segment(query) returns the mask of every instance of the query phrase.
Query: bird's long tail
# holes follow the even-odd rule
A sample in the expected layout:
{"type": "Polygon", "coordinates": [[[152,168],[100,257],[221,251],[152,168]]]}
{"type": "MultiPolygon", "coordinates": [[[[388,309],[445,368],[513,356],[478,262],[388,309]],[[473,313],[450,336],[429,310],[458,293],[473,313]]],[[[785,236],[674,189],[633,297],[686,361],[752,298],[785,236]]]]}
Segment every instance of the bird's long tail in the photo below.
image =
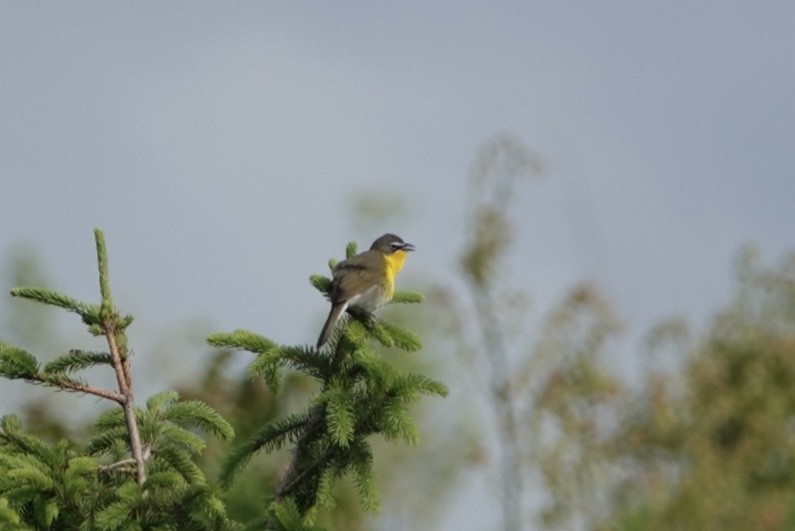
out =
{"type": "Polygon", "coordinates": [[[328,340],[335,325],[347,307],[347,302],[346,302],[335,305],[333,305],[326,321],[323,327],[317,343],[317,349],[321,348],[328,340]]]}

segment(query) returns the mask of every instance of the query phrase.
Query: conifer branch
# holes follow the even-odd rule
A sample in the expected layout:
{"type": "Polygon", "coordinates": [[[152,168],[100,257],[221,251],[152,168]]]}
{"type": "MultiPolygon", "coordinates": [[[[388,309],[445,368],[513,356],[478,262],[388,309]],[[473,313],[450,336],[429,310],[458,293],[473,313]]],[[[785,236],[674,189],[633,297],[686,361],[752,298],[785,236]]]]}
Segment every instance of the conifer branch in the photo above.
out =
{"type": "Polygon", "coordinates": [[[324,294],[328,294],[331,289],[331,279],[325,276],[317,274],[312,274],[309,279],[311,284],[319,291],[324,294]]]}
{"type": "Polygon", "coordinates": [[[218,333],[210,335],[207,340],[210,345],[221,348],[232,348],[245,350],[256,353],[265,353],[279,347],[272,341],[251,331],[238,329],[230,333],[218,333]]]}
{"type": "Polygon", "coordinates": [[[66,391],[73,392],[78,392],[95,396],[113,401],[119,404],[123,404],[124,400],[124,395],[106,389],[95,387],[80,381],[76,380],[57,374],[41,374],[36,377],[26,379],[32,383],[37,383],[59,388],[66,391]]]}
{"type": "Polygon", "coordinates": [[[94,230],[96,244],[100,286],[102,301],[100,309],[101,326],[107,341],[112,362],[120,392],[123,397],[122,405],[129,434],[130,448],[132,456],[136,463],[136,478],[139,486],[143,486],[146,480],[145,462],[142,444],[135,413],[133,388],[128,356],[125,348],[123,353],[118,340],[123,337],[123,329],[118,330],[116,325],[119,320],[111,297],[108,266],[108,256],[103,232],[98,228],[94,230]]]}
{"type": "Polygon", "coordinates": [[[100,319],[99,315],[100,309],[97,305],[83,303],[65,295],[43,288],[15,288],[10,291],[11,296],[23,298],[62,308],[80,315],[84,323],[90,326],[100,324],[100,319]]]}
{"type": "Polygon", "coordinates": [[[279,421],[266,425],[253,437],[233,450],[224,463],[219,480],[222,486],[229,487],[234,477],[245,464],[249,461],[253,454],[263,449],[270,451],[281,448],[287,440],[297,440],[300,436],[296,434],[307,425],[309,419],[306,414],[293,414],[279,421]]]}
{"type": "Polygon", "coordinates": [[[421,293],[410,291],[395,291],[391,300],[391,303],[420,303],[424,301],[424,297],[421,293]]]}
{"type": "Polygon", "coordinates": [[[116,334],[111,318],[106,318],[103,325],[119,387],[123,397],[122,406],[129,434],[131,454],[136,463],[136,478],[139,485],[143,486],[146,480],[145,462],[141,440],[136,420],[132,387],[132,383],[129,373],[129,368],[121,358],[120,350],[116,338],[116,334]]]}
{"type": "Polygon", "coordinates": [[[34,384],[55,387],[67,391],[80,392],[111,400],[120,404],[123,402],[123,396],[119,393],[89,385],[83,382],[67,377],[59,364],[51,363],[46,366],[43,372],[39,370],[39,364],[33,355],[19,348],[0,342],[0,374],[10,379],[21,379],[34,384]]]}
{"type": "Polygon", "coordinates": [[[358,249],[357,243],[354,241],[352,241],[347,244],[345,253],[346,255],[346,259],[350,259],[354,257],[357,253],[358,249]]]}
{"type": "Polygon", "coordinates": [[[107,315],[101,317],[106,317],[113,311],[113,307],[110,289],[109,274],[108,259],[104,234],[101,229],[95,228],[94,230],[98,261],[98,268],[100,287],[100,291],[102,302],[102,309],[107,315]]]}
{"type": "Polygon", "coordinates": [[[94,366],[102,364],[111,365],[112,361],[110,354],[103,352],[90,352],[78,350],[71,350],[68,355],[62,356],[48,363],[44,368],[44,373],[56,374],[61,373],[74,372],[94,366]]]}

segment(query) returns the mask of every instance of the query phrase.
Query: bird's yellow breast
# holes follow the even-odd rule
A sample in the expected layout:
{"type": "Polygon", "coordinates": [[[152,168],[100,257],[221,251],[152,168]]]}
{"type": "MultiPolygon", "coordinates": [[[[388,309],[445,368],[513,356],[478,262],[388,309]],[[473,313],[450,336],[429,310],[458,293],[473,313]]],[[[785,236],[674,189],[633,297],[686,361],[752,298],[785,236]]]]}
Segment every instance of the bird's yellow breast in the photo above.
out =
{"type": "Polygon", "coordinates": [[[390,254],[385,255],[384,258],[386,265],[386,278],[387,290],[390,300],[394,291],[394,280],[396,275],[402,268],[408,253],[402,250],[398,250],[390,254]]]}

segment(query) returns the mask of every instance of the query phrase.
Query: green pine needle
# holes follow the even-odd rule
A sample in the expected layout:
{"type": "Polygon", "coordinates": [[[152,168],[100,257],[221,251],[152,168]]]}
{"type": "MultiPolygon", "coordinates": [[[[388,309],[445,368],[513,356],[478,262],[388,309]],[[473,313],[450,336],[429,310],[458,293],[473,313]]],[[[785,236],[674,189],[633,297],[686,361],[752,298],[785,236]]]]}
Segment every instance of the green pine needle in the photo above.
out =
{"type": "Polygon", "coordinates": [[[365,510],[371,513],[377,513],[380,508],[380,496],[374,480],[372,469],[372,463],[368,461],[364,461],[357,464],[353,467],[353,479],[361,502],[365,510]]]}
{"type": "Polygon", "coordinates": [[[337,446],[347,448],[354,437],[354,430],[355,420],[351,395],[345,389],[339,388],[329,390],[320,395],[327,400],[326,413],[327,411],[327,430],[333,441],[337,446]]]}
{"type": "Polygon", "coordinates": [[[163,423],[160,430],[159,436],[156,441],[157,451],[166,446],[174,448],[186,452],[191,455],[198,455],[206,448],[206,444],[203,438],[196,434],[181,427],[171,424],[163,423]]]}
{"type": "Polygon", "coordinates": [[[278,393],[281,383],[281,356],[279,351],[275,349],[267,352],[260,353],[257,357],[249,366],[247,371],[251,377],[262,377],[269,389],[274,393],[278,393]]]}
{"type": "Polygon", "coordinates": [[[323,380],[324,376],[328,374],[332,371],[332,360],[328,355],[318,354],[317,350],[311,347],[297,346],[288,346],[279,348],[279,356],[283,364],[306,373],[314,377],[319,380],[323,380]]]}
{"type": "Polygon", "coordinates": [[[22,429],[22,425],[21,420],[17,416],[13,414],[3,416],[0,420],[0,432],[6,435],[14,435],[18,433],[22,429]]]}
{"type": "Polygon", "coordinates": [[[111,296],[109,276],[108,257],[104,234],[101,229],[95,228],[94,230],[96,245],[98,265],[100,289],[102,301],[101,308],[101,313],[100,317],[110,317],[113,312],[113,305],[111,296]]]}
{"type": "Polygon", "coordinates": [[[211,407],[203,402],[196,400],[190,400],[176,403],[169,408],[165,415],[165,418],[182,426],[194,426],[219,438],[225,440],[232,440],[234,437],[234,430],[230,424],[217,412],[211,407]]]}
{"type": "Polygon", "coordinates": [[[442,382],[425,377],[421,375],[411,374],[410,373],[409,378],[414,378],[418,385],[420,392],[429,395],[435,394],[441,397],[446,397],[449,393],[448,387],[442,382]]]}
{"type": "Polygon", "coordinates": [[[8,500],[5,498],[0,498],[0,524],[1,528],[10,530],[11,531],[21,531],[27,529],[21,526],[20,525],[20,518],[16,511],[9,507],[8,500]]]}
{"type": "Polygon", "coordinates": [[[131,517],[134,508],[130,506],[128,500],[124,500],[109,505],[102,510],[97,514],[95,523],[98,529],[108,530],[115,529],[124,529],[126,524],[133,520],[131,517]]]}
{"type": "Polygon", "coordinates": [[[41,373],[34,378],[36,382],[69,391],[76,391],[76,388],[86,387],[87,383],[83,380],[76,378],[70,377],[63,373],[41,373]]]}
{"type": "Polygon", "coordinates": [[[324,294],[328,294],[331,290],[331,279],[325,276],[317,274],[310,275],[310,283],[319,291],[324,294]]]}
{"type": "Polygon", "coordinates": [[[69,373],[74,372],[98,365],[112,365],[112,359],[109,353],[101,352],[93,352],[77,350],[72,350],[68,355],[62,356],[48,363],[44,368],[43,373],[69,373]]]}
{"type": "Polygon", "coordinates": [[[301,531],[305,529],[302,515],[298,508],[297,504],[293,498],[288,497],[278,502],[273,502],[270,507],[270,511],[274,516],[280,526],[280,529],[301,531]]]}
{"type": "Polygon", "coordinates": [[[373,326],[368,323],[366,326],[362,320],[355,318],[348,318],[347,316],[342,319],[338,325],[339,333],[347,339],[351,344],[361,348],[366,346],[368,335],[368,326],[373,326]]]}
{"type": "Polygon", "coordinates": [[[328,467],[323,472],[318,485],[317,502],[320,507],[328,511],[332,510],[336,505],[336,498],[334,494],[334,488],[336,484],[337,476],[337,472],[333,467],[328,467]]]}
{"type": "Polygon", "coordinates": [[[101,431],[117,427],[125,427],[125,420],[123,410],[119,408],[112,408],[101,413],[94,423],[95,427],[101,431]]]}
{"type": "Polygon", "coordinates": [[[263,353],[277,348],[276,343],[262,336],[250,331],[239,329],[229,333],[218,333],[210,335],[207,340],[211,346],[223,348],[231,348],[245,350],[256,353],[263,353]]]}
{"type": "Polygon", "coordinates": [[[422,342],[419,336],[405,329],[387,321],[379,320],[374,332],[375,337],[385,346],[392,347],[396,347],[408,352],[414,352],[422,349],[422,342]]]}
{"type": "Polygon", "coordinates": [[[231,451],[227,456],[222,467],[219,477],[219,482],[222,488],[229,488],[237,475],[241,471],[254,455],[254,453],[261,449],[261,445],[259,445],[252,439],[246,443],[238,446],[231,451]]]}
{"type": "Polygon", "coordinates": [[[132,315],[128,314],[128,315],[121,317],[117,317],[115,327],[117,331],[122,331],[129,327],[132,322],[133,322],[134,318],[132,315]]]}
{"type": "Polygon", "coordinates": [[[46,528],[50,528],[59,511],[58,504],[54,499],[46,500],[39,498],[34,500],[33,508],[33,512],[38,523],[46,528]]]}
{"type": "Polygon", "coordinates": [[[424,297],[421,293],[412,291],[395,291],[391,300],[392,303],[420,303],[424,301],[424,297]]]}
{"type": "Polygon", "coordinates": [[[20,419],[14,415],[6,415],[0,421],[0,440],[11,453],[22,456],[22,463],[28,463],[40,469],[45,469],[57,465],[60,461],[56,452],[48,445],[36,436],[22,432],[20,419]]]}
{"type": "Polygon", "coordinates": [[[95,436],[88,442],[86,450],[89,455],[94,456],[98,456],[106,454],[113,454],[114,450],[120,445],[125,448],[128,444],[128,434],[126,426],[122,426],[104,430],[99,434],[95,436]]]}
{"type": "Polygon", "coordinates": [[[81,456],[70,459],[68,462],[66,474],[69,483],[72,483],[79,478],[86,476],[93,476],[96,474],[99,463],[95,458],[88,456],[81,456]]]}
{"type": "Polygon", "coordinates": [[[412,401],[416,399],[418,394],[433,395],[437,395],[443,397],[447,396],[449,390],[443,383],[424,376],[413,373],[409,373],[396,378],[393,383],[393,391],[395,395],[402,398],[406,401],[412,401]]]}
{"type": "Polygon", "coordinates": [[[161,471],[149,475],[144,485],[144,489],[172,488],[174,485],[183,483],[182,477],[174,471],[161,471]]]}
{"type": "Polygon", "coordinates": [[[410,445],[417,445],[419,442],[419,433],[413,421],[406,411],[405,405],[393,400],[384,405],[383,415],[384,420],[382,428],[384,434],[387,439],[398,440],[402,440],[410,445]]]}
{"type": "Polygon", "coordinates": [[[183,450],[169,445],[161,445],[154,454],[157,460],[162,460],[183,477],[187,483],[194,485],[203,485],[207,483],[204,474],[195,462],[191,459],[191,455],[183,450]]]}
{"type": "Polygon", "coordinates": [[[10,291],[12,296],[23,298],[59,307],[75,313],[79,314],[84,322],[89,325],[101,323],[99,312],[99,305],[83,303],[72,298],[54,291],[42,288],[15,288],[10,291]]]}
{"type": "Polygon", "coordinates": [[[31,354],[24,350],[5,343],[0,342],[0,374],[11,379],[33,379],[39,374],[39,365],[37,359],[31,354]]]}
{"type": "Polygon", "coordinates": [[[233,449],[227,458],[222,468],[219,480],[222,486],[229,487],[237,474],[254,455],[264,448],[268,451],[272,451],[282,447],[288,440],[296,440],[298,431],[307,424],[308,418],[307,414],[295,414],[273,423],[264,426],[249,440],[233,449]]]}
{"type": "Polygon", "coordinates": [[[353,352],[353,358],[358,367],[360,367],[370,385],[379,388],[387,387],[387,383],[399,374],[395,368],[381,356],[377,354],[374,349],[360,349],[353,352]]]}
{"type": "Polygon", "coordinates": [[[347,244],[345,253],[346,255],[346,259],[350,259],[356,255],[358,247],[356,241],[352,241],[347,244]]]}
{"type": "Polygon", "coordinates": [[[149,411],[163,411],[169,408],[179,400],[179,394],[173,390],[168,390],[154,395],[149,398],[146,403],[146,409],[149,411]]]}
{"type": "Polygon", "coordinates": [[[25,468],[18,468],[7,472],[8,478],[14,482],[20,484],[24,484],[42,490],[52,489],[54,485],[54,478],[50,476],[42,470],[34,467],[27,467],[25,468]]]}
{"type": "Polygon", "coordinates": [[[376,322],[369,330],[370,333],[378,342],[387,347],[391,347],[395,346],[395,340],[394,338],[386,326],[381,322],[376,322]]]}

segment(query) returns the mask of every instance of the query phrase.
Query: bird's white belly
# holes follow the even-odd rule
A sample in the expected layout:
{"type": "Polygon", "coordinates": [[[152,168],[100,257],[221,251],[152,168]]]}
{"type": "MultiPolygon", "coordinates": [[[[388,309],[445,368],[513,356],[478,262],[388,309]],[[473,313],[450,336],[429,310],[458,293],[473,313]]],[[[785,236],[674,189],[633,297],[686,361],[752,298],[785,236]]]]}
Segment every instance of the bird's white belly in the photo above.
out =
{"type": "Polygon", "coordinates": [[[374,286],[366,291],[353,297],[348,300],[349,305],[356,306],[361,308],[369,312],[376,310],[386,303],[386,299],[383,288],[376,286],[374,286]]]}

